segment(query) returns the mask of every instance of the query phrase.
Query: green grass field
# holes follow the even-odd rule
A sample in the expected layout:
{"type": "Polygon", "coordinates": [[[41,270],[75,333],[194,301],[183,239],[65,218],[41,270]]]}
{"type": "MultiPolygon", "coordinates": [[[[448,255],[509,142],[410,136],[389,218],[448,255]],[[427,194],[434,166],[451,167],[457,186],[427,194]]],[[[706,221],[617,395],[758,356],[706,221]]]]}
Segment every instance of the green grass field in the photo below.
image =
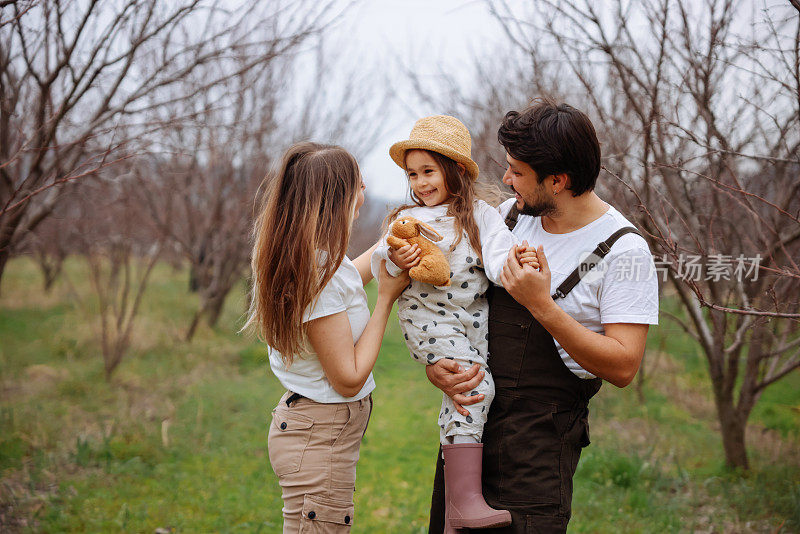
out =
{"type": "MultiPolygon", "coordinates": [[[[158,265],[137,322],[132,350],[109,383],[104,380],[95,307],[81,261],[72,259],[51,294],[42,293],[40,276],[32,262],[19,258],[9,264],[0,297],[0,532],[154,532],[159,526],[177,532],[281,532],[280,491],[266,455],[266,435],[271,409],[284,391],[268,370],[264,345],[237,333],[244,307],[244,285],[233,292],[217,329],[201,328],[191,345],[181,341],[198,300],[186,291],[188,272],[158,265]]],[[[748,439],[753,469],[745,474],[725,470],[703,357],[677,326],[667,322],[650,332],[644,383],[620,390],[606,384],[591,405],[592,444],[583,452],[576,479],[571,532],[800,532],[800,373],[795,373],[765,393],[752,418],[748,439]]],[[[396,323],[392,318],[376,369],[375,409],[363,444],[358,473],[354,533],[425,533],[438,436],[436,420],[441,395],[426,380],[422,367],[408,356],[396,323]]]]}

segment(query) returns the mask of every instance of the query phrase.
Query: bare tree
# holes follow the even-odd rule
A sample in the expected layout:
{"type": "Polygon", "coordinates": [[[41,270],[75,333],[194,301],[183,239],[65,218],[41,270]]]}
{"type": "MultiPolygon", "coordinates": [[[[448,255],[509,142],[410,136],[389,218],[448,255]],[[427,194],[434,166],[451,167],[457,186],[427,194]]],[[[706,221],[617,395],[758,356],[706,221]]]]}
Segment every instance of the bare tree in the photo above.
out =
{"type": "MultiPolygon", "coordinates": [[[[308,80],[294,80],[305,88],[300,94],[300,113],[295,117],[287,117],[282,122],[294,140],[310,140],[341,145],[353,154],[359,161],[373,147],[387,128],[387,111],[392,104],[393,97],[388,80],[381,79],[382,70],[374,58],[360,57],[363,52],[356,50],[344,39],[337,40],[327,35],[321,35],[312,52],[305,58],[310,66],[305,73],[308,80]]],[[[380,235],[380,227],[388,208],[369,187],[366,192],[367,200],[354,224],[348,249],[348,256],[353,257],[361,253],[374,244],[380,235]]],[[[365,176],[365,182],[370,183],[370,177],[365,176]]]]}
{"type": "MultiPolygon", "coordinates": [[[[186,337],[191,340],[203,318],[211,326],[215,325],[227,295],[249,267],[250,237],[256,192],[272,163],[290,143],[303,139],[342,144],[357,152],[368,148],[383,127],[381,121],[366,121],[379,107],[386,94],[360,79],[368,74],[360,69],[349,76],[348,66],[337,70],[338,62],[328,59],[329,49],[324,49],[321,41],[307,40],[305,50],[290,58],[281,58],[228,80],[223,98],[210,94],[191,103],[177,103],[175,114],[191,116],[191,120],[175,124],[163,130],[158,152],[149,160],[148,167],[136,171],[144,176],[157,176],[145,190],[150,217],[158,223],[161,232],[190,264],[190,288],[200,295],[200,305],[191,322],[186,337]]],[[[202,70],[198,76],[185,80],[185,84],[200,84],[203,78],[202,70]]]]}
{"type": "Polygon", "coordinates": [[[134,323],[149,279],[160,253],[160,244],[154,244],[150,250],[144,253],[136,251],[124,240],[118,240],[105,246],[101,252],[92,251],[86,256],[90,270],[90,278],[98,300],[99,312],[101,323],[101,345],[106,380],[110,380],[114,372],[129,350],[134,323]]]}
{"type": "Polygon", "coordinates": [[[53,224],[48,224],[56,218],[52,217],[40,225],[35,232],[31,232],[25,242],[25,252],[29,251],[38,264],[43,276],[43,288],[45,292],[49,292],[60,274],[64,263],[70,251],[68,238],[65,234],[69,229],[64,227],[58,220],[53,224]]]}
{"type": "MultiPolygon", "coordinates": [[[[1,3],[0,10],[0,279],[15,245],[52,213],[61,198],[61,183],[92,174],[115,160],[120,149],[129,155],[138,151],[148,132],[163,126],[161,112],[175,102],[191,100],[199,94],[219,92],[227,80],[286,54],[329,23],[338,0],[320,2],[279,0],[267,3],[249,0],[234,3],[211,0],[183,0],[174,3],[151,0],[127,0],[120,2],[41,0],[1,3]],[[206,77],[187,92],[183,81],[202,67],[206,77]],[[246,61],[229,61],[233,54],[246,61]]],[[[170,117],[171,123],[183,117],[170,117]]]]}
{"type": "Polygon", "coordinates": [[[536,1],[529,13],[518,13],[503,0],[488,4],[516,47],[538,57],[544,39],[558,52],[545,59],[559,61],[568,73],[560,78],[594,116],[605,152],[604,168],[613,179],[608,194],[637,209],[627,211],[644,231],[685,311],[684,317],[673,317],[698,342],[707,359],[726,460],[729,466],[748,468],[745,434],[749,414],[765,389],[800,366],[800,194],[800,22],[789,6],[758,5],[728,0],[705,0],[702,5],[682,0],[619,1],[601,12],[591,1],[536,1]]]}
{"type": "MultiPolygon", "coordinates": [[[[80,252],[86,261],[93,295],[96,299],[99,321],[101,354],[103,358],[105,376],[108,381],[128,352],[132,341],[135,323],[150,277],[162,250],[164,242],[142,208],[141,185],[130,172],[120,176],[104,175],[85,182],[80,189],[79,198],[70,198],[71,208],[63,221],[74,231],[72,238],[73,252],[80,252]]],[[[116,169],[124,171],[141,164],[134,159],[116,169]]]]}
{"type": "Polygon", "coordinates": [[[144,207],[160,232],[189,263],[191,282],[200,297],[200,305],[193,318],[187,333],[187,339],[192,339],[203,316],[211,327],[216,324],[226,297],[235,283],[241,279],[247,269],[249,254],[249,232],[252,225],[252,202],[266,166],[267,156],[254,150],[247,126],[258,123],[241,120],[233,126],[216,123],[212,112],[202,116],[196,128],[178,129],[176,136],[192,141],[197,152],[176,152],[167,158],[153,157],[147,164],[136,169],[138,179],[147,185],[141,188],[146,200],[144,207]],[[148,176],[158,176],[157,180],[150,180],[148,176]]]}
{"type": "Polygon", "coordinates": [[[536,50],[511,49],[504,44],[472,53],[473,70],[467,79],[463,71],[454,71],[443,66],[439,67],[435,76],[422,76],[416,66],[417,60],[406,61],[402,66],[404,84],[398,85],[398,101],[408,100],[408,94],[415,94],[422,103],[415,105],[414,114],[418,114],[420,107],[427,109],[429,113],[444,113],[454,116],[465,123],[472,135],[472,155],[480,170],[476,188],[479,197],[494,205],[513,195],[510,188],[503,185],[501,179],[507,166],[504,149],[497,141],[497,127],[507,110],[525,108],[534,97],[544,95],[557,96],[562,94],[556,65],[546,60],[536,43],[531,44],[536,50]]]}
{"type": "Polygon", "coordinates": [[[363,57],[363,52],[355,49],[343,38],[336,39],[326,34],[321,34],[314,40],[313,47],[297,66],[304,66],[302,74],[293,76],[294,91],[286,97],[296,99],[296,103],[288,108],[294,112],[282,119],[283,135],[294,140],[314,140],[326,143],[339,144],[359,158],[372,148],[386,127],[386,111],[392,103],[392,93],[385,88],[388,81],[380,79],[382,66],[373,58],[363,57]]]}

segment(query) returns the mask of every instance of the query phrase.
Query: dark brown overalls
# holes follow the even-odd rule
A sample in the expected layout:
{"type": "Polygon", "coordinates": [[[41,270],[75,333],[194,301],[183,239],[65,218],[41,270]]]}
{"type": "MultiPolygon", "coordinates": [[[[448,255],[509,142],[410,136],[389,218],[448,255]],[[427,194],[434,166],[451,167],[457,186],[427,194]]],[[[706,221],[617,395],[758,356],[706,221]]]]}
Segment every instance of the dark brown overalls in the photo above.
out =
{"type": "MultiPolygon", "coordinates": [[[[496,390],[483,435],[483,494],[487,503],[494,508],[510,510],[513,525],[501,528],[473,530],[473,534],[509,534],[565,532],[571,515],[572,481],[582,449],[589,444],[588,401],[600,389],[601,379],[580,379],[566,367],[557,350],[554,339],[534,317],[501,287],[494,286],[489,289],[489,370],[494,378],[496,390]]],[[[429,533],[442,533],[444,521],[444,487],[442,459],[439,453],[433,491],[429,533]]],[[[579,281],[582,274],[569,277],[553,297],[562,299],[579,281]]],[[[597,247],[602,258],[618,237],[636,229],[624,228],[597,247]]]]}

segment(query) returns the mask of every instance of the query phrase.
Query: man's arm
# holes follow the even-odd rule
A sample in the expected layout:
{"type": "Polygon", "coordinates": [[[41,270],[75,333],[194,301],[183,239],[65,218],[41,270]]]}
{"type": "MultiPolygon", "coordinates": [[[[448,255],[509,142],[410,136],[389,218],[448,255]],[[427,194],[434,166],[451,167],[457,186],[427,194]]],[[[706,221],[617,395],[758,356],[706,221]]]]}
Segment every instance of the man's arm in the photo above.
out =
{"type": "Polygon", "coordinates": [[[591,373],[619,387],[624,387],[632,381],[639,368],[644,353],[648,324],[619,323],[604,325],[605,334],[593,332],[582,325],[560,308],[550,296],[550,271],[542,245],[536,250],[540,265],[540,270],[519,263],[513,250],[509,254],[501,276],[504,288],[537,319],[559,343],[575,362],[591,373]]]}
{"type": "Polygon", "coordinates": [[[644,353],[646,338],[649,327],[647,324],[619,323],[604,325],[605,334],[594,332],[588,329],[566,313],[550,298],[550,303],[534,313],[535,307],[527,307],[531,313],[564,349],[576,363],[589,372],[621,388],[626,386],[632,381],[640,366],[644,353]]]}

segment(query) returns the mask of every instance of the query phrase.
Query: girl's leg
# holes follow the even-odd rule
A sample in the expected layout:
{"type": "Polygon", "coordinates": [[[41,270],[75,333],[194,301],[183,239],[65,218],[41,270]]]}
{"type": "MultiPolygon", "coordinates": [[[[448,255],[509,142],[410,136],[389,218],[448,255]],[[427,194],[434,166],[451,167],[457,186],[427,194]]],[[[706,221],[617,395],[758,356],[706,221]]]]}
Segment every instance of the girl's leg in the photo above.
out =
{"type": "MultiPolygon", "coordinates": [[[[478,384],[474,390],[465,394],[484,394],[484,401],[463,407],[469,411],[468,417],[462,415],[456,410],[451,398],[443,394],[442,405],[439,416],[440,436],[442,445],[457,443],[478,443],[482,441],[483,427],[486,421],[491,403],[494,398],[494,384],[492,376],[486,372],[484,379],[478,384]]],[[[468,368],[471,363],[458,361],[463,368],[468,368]]]]}
{"type": "Polygon", "coordinates": [[[482,494],[482,456],[483,446],[480,442],[489,407],[494,397],[494,386],[492,377],[488,373],[473,393],[482,393],[486,398],[481,402],[466,407],[471,415],[464,416],[454,410],[452,400],[444,395],[443,409],[440,415],[440,421],[444,415],[444,421],[440,426],[444,434],[442,447],[444,463],[446,518],[445,534],[455,532],[455,528],[485,528],[506,526],[511,523],[511,517],[508,511],[495,509],[489,506],[485,501],[482,494]]]}

